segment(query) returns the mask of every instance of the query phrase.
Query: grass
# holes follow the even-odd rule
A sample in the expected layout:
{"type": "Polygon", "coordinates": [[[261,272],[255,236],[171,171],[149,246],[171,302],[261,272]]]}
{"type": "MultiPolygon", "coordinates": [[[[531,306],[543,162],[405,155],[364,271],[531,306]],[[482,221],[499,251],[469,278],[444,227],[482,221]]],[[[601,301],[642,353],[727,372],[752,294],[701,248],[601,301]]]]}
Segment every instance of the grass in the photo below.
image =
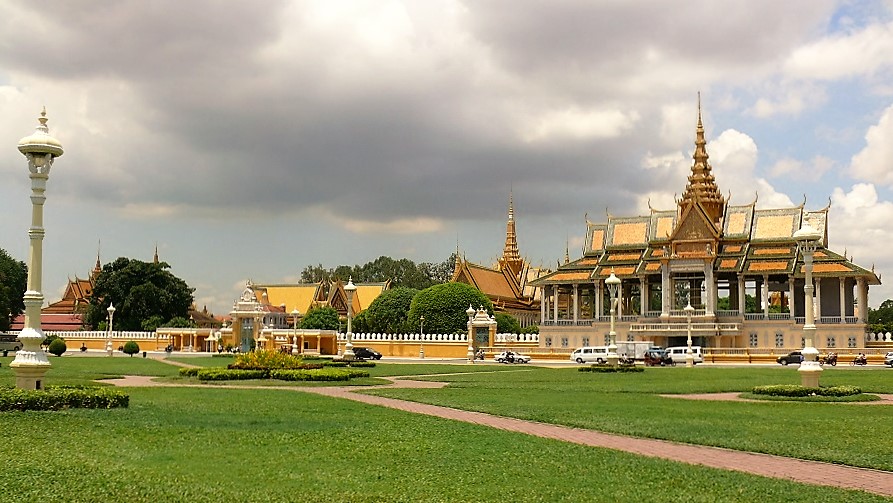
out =
{"type": "MultiPolygon", "coordinates": [[[[818,489],[824,498],[845,501],[888,501],[882,497],[687,465],[545,439],[288,390],[258,389],[247,390],[211,386],[200,388],[130,388],[130,409],[1,413],[0,420],[7,456],[0,456],[0,493],[5,501],[141,502],[172,501],[353,501],[413,502],[514,501],[812,501],[818,489]]],[[[814,403],[706,403],[659,397],[655,394],[745,390],[755,384],[796,383],[798,376],[776,369],[650,369],[643,374],[600,375],[561,369],[507,367],[381,364],[373,369],[382,375],[441,374],[457,370],[474,372],[428,378],[452,382],[442,390],[380,390],[375,393],[400,396],[550,422],[709,444],[726,435],[749,451],[774,444],[779,435],[787,446],[834,444],[821,454],[826,457],[840,450],[864,452],[864,461],[846,464],[884,468],[881,439],[891,437],[889,407],[814,403]]],[[[143,358],[83,358],[53,358],[48,384],[80,384],[93,378],[129,374],[175,376],[179,368],[143,358]]],[[[823,384],[853,384],[878,393],[890,390],[889,375],[883,371],[837,370],[823,374],[823,384]]],[[[8,357],[0,360],[0,385],[13,383],[8,357]]]]}
{"type": "MultiPolygon", "coordinates": [[[[449,382],[449,386],[439,390],[416,389],[385,389],[369,391],[374,394],[531,420],[633,436],[664,439],[893,471],[893,460],[886,445],[877,439],[893,438],[893,422],[889,421],[891,406],[779,401],[749,402],[694,401],[658,396],[664,394],[727,392],[745,392],[758,384],[798,384],[800,379],[795,370],[776,368],[654,368],[640,374],[599,374],[579,372],[575,369],[547,369],[533,367],[505,379],[500,375],[472,374],[426,378],[449,382]]],[[[882,370],[837,369],[823,373],[822,385],[850,384],[860,386],[866,392],[893,393],[893,375],[882,370]]]]}

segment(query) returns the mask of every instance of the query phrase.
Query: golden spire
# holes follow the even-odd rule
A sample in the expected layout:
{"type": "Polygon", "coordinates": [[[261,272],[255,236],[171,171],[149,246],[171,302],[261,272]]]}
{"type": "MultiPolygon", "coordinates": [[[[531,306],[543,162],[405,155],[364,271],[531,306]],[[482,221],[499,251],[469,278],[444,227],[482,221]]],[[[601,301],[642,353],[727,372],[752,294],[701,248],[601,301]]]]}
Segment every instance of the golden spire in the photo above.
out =
{"type": "Polygon", "coordinates": [[[95,265],[91,275],[91,280],[95,280],[101,272],[100,251],[101,244],[101,240],[99,240],[97,250],[97,255],[95,265]]]}
{"type": "Polygon", "coordinates": [[[518,248],[514,216],[513,201],[513,191],[510,191],[510,195],[506,236],[503,256],[499,261],[503,267],[509,267],[515,275],[521,271],[523,262],[520,256],[518,248]]]}
{"type": "Polygon", "coordinates": [[[725,205],[725,201],[715,182],[715,178],[712,174],[712,168],[709,164],[701,112],[700,93],[698,93],[698,119],[696,133],[695,149],[693,157],[694,161],[685,191],[682,198],[681,203],[699,201],[714,223],[718,223],[721,218],[725,205]]]}
{"type": "Polygon", "coordinates": [[[159,264],[158,250],[157,243],[155,245],[155,249],[153,259],[153,264],[159,264]]]}

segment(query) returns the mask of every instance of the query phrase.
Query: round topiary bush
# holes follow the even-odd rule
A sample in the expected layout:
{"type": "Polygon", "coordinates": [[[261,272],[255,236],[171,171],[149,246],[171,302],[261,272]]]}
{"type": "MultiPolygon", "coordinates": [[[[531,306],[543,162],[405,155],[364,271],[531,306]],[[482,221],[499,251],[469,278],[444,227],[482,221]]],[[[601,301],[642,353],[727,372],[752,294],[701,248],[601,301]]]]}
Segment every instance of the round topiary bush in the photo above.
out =
{"type": "Polygon", "coordinates": [[[66,352],[67,348],[64,340],[60,338],[54,338],[51,342],[47,350],[50,353],[56,356],[60,356],[66,352]]]}
{"type": "Polygon", "coordinates": [[[140,346],[134,341],[129,341],[124,344],[122,351],[126,354],[132,356],[140,351],[140,346]]]}

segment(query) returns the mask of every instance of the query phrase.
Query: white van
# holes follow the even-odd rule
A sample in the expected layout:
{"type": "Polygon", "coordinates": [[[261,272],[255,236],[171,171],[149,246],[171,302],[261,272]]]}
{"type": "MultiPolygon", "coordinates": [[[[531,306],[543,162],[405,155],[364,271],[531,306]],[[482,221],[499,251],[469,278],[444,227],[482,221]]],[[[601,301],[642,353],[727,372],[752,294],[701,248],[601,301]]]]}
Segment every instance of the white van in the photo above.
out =
{"type": "Polygon", "coordinates": [[[0,351],[17,351],[22,348],[22,343],[20,341],[15,335],[3,333],[0,333],[0,351]]]}
{"type": "Polygon", "coordinates": [[[607,357],[608,351],[607,346],[598,346],[596,347],[582,347],[573,351],[570,356],[570,360],[580,363],[589,363],[593,362],[601,364],[607,362],[607,357]]]}
{"type": "MultiPolygon", "coordinates": [[[[674,362],[678,364],[680,363],[684,364],[686,362],[686,358],[688,347],[686,346],[679,346],[675,347],[671,347],[667,348],[667,352],[674,362]]],[[[703,359],[700,346],[692,346],[693,360],[695,364],[699,363],[703,363],[703,359]]]]}

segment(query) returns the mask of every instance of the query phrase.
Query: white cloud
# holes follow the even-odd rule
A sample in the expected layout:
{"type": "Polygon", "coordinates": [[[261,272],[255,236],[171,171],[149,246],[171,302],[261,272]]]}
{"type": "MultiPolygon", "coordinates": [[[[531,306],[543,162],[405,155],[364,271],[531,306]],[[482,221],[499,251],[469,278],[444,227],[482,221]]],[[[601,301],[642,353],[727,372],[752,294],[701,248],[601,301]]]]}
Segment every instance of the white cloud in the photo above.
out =
{"type": "Polygon", "coordinates": [[[634,128],[639,119],[639,114],[634,111],[625,112],[620,110],[602,109],[583,110],[576,108],[570,108],[564,110],[547,112],[530,124],[527,131],[523,134],[525,141],[531,142],[548,141],[606,139],[622,136],[634,128]]]}
{"type": "Polygon", "coordinates": [[[811,109],[826,102],[827,94],[822,88],[806,81],[798,81],[794,82],[785,82],[764,92],[771,96],[759,98],[751,108],[745,112],[759,118],[768,118],[779,115],[796,116],[805,110],[811,109]]]}
{"type": "Polygon", "coordinates": [[[443,223],[441,220],[432,218],[408,218],[382,222],[369,220],[353,219],[341,219],[339,223],[346,229],[352,232],[363,234],[383,233],[388,234],[420,234],[435,233],[443,230],[443,223]]]}
{"type": "Polygon", "coordinates": [[[819,179],[834,166],[834,161],[828,157],[822,156],[816,156],[807,162],[787,157],[778,160],[768,169],[772,177],[779,177],[784,176],[794,179],[815,181],[819,179]]]}
{"type": "Polygon", "coordinates": [[[893,186],[893,139],[893,105],[885,110],[877,124],[869,128],[865,136],[866,145],[861,151],[851,158],[851,172],[856,178],[887,186],[893,186]]]}
{"type": "Polygon", "coordinates": [[[833,80],[861,75],[869,75],[893,64],[893,23],[886,24],[871,24],[860,30],[844,34],[833,34],[803,46],[793,51],[784,63],[784,72],[795,79],[814,79],[833,80]]]}

